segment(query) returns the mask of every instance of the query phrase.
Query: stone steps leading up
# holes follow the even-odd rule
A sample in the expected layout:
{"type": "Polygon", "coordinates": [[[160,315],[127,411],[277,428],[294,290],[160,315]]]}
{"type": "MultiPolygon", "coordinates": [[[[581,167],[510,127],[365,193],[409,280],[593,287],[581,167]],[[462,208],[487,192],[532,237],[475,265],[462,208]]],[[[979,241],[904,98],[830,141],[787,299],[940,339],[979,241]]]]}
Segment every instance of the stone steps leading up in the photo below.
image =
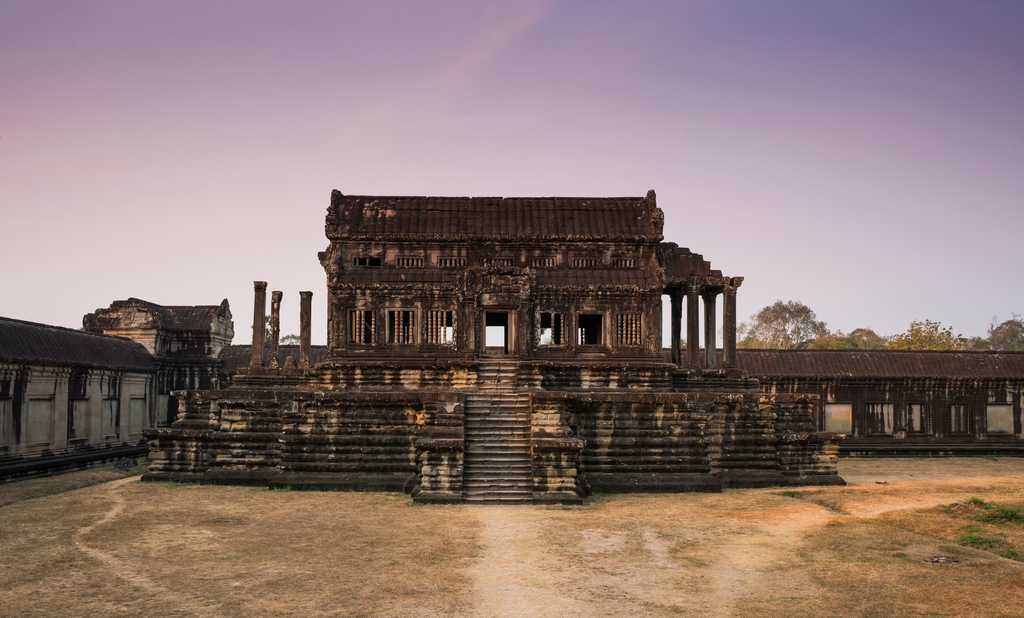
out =
{"type": "Polygon", "coordinates": [[[480,363],[477,370],[477,386],[480,391],[490,393],[511,393],[515,392],[519,370],[518,363],[514,361],[492,361],[480,363]]]}
{"type": "Polygon", "coordinates": [[[508,390],[514,382],[496,381],[491,387],[506,389],[501,392],[483,392],[466,395],[464,411],[464,430],[463,495],[465,501],[480,503],[523,503],[531,501],[532,473],[529,396],[517,394],[508,390]]]}

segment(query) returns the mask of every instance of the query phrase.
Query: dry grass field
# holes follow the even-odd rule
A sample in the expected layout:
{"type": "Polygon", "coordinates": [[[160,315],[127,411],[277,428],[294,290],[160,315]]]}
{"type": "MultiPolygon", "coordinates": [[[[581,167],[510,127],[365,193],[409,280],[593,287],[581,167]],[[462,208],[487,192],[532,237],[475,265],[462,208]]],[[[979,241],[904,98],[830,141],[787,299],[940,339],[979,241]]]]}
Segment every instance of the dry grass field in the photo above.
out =
{"type": "Polygon", "coordinates": [[[586,508],[417,506],[402,494],[276,492],[246,488],[138,483],[137,478],[106,468],[0,485],[0,616],[21,616],[825,616],[1024,616],[1024,517],[1024,460],[975,458],[940,460],[843,460],[840,471],[851,485],[837,488],[733,490],[718,494],[596,496],[586,508]]]}

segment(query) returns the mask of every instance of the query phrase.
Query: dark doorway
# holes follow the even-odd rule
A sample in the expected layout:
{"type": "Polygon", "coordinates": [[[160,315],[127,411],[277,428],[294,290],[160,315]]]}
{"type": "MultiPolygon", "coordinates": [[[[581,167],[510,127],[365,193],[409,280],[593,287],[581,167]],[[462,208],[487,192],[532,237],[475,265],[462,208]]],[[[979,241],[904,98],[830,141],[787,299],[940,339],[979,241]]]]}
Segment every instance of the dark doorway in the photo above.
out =
{"type": "Polygon", "coordinates": [[[485,343],[484,351],[488,354],[509,354],[509,312],[485,312],[485,343]]]}
{"type": "Polygon", "coordinates": [[[600,345],[603,343],[602,334],[602,328],[603,316],[600,314],[578,314],[578,345],[600,345]]]}

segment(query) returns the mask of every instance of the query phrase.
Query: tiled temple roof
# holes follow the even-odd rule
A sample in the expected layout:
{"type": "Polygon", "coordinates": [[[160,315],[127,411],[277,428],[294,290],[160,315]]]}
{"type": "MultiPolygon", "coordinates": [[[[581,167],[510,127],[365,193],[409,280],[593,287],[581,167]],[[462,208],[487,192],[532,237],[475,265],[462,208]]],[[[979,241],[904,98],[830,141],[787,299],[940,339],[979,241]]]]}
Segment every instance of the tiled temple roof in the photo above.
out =
{"type": "Polygon", "coordinates": [[[128,339],[84,332],[65,328],[0,317],[0,361],[25,364],[68,366],[80,366],[149,372],[155,369],[154,359],[141,344],[128,339]]]}
{"type": "Polygon", "coordinates": [[[616,240],[635,240],[658,241],[662,238],[663,213],[657,208],[653,191],[646,197],[589,198],[416,197],[412,196],[346,196],[334,191],[327,217],[326,232],[328,238],[405,238],[466,240],[473,239],[616,240]]]}
{"type": "Polygon", "coordinates": [[[737,353],[737,367],[753,377],[786,378],[992,378],[1024,379],[1024,352],[950,351],[850,350],[762,350],[740,349],[737,353]]]}

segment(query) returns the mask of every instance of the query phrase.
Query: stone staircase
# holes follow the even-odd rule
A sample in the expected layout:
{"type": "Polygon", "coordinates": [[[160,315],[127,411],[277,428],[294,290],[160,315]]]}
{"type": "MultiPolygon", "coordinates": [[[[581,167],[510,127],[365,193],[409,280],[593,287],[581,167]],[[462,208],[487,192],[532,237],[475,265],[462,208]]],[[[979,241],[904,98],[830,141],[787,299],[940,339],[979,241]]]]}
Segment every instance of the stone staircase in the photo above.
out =
{"type": "Polygon", "coordinates": [[[464,436],[463,490],[465,502],[488,503],[527,503],[532,501],[531,425],[529,395],[512,392],[500,392],[496,390],[466,395],[464,407],[464,436]]]}
{"type": "Polygon", "coordinates": [[[479,390],[483,392],[511,393],[516,390],[519,370],[518,363],[514,361],[494,361],[480,362],[477,371],[477,385],[479,390]]]}

